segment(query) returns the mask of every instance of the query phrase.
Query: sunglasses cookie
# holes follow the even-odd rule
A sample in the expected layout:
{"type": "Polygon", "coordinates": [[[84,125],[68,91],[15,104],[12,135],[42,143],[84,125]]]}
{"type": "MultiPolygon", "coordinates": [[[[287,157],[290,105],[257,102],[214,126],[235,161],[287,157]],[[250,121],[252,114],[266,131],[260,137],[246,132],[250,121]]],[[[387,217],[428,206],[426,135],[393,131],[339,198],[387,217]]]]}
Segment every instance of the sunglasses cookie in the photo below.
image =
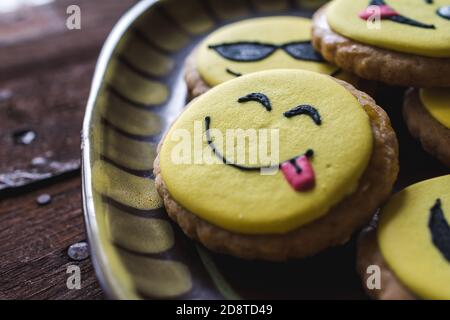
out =
{"type": "Polygon", "coordinates": [[[336,76],[346,81],[357,84],[357,78],[326,62],[321,55],[314,50],[311,43],[311,21],[305,18],[282,16],[250,19],[228,25],[209,35],[187,59],[185,77],[191,98],[201,95],[212,87],[229,80],[254,72],[280,68],[287,69],[303,69],[336,76]]]}
{"type": "Polygon", "coordinates": [[[325,59],[347,71],[351,72],[364,79],[380,81],[390,85],[408,86],[428,88],[433,87],[450,87],[450,25],[450,2],[446,0],[334,0],[314,14],[313,23],[313,45],[322,54],[325,59]]]}
{"type": "Polygon", "coordinates": [[[376,209],[388,197],[398,172],[398,149],[396,137],[386,113],[367,95],[344,82],[315,72],[282,69],[254,73],[225,82],[192,101],[172,126],[161,143],[154,167],[156,187],[163,200],[169,216],[178,223],[186,234],[213,250],[248,259],[283,260],[313,255],[328,247],[346,242],[353,232],[369,221],[376,209]]]}
{"type": "Polygon", "coordinates": [[[450,300],[450,292],[450,175],[436,178],[420,182],[405,189],[394,196],[381,211],[377,228],[368,230],[362,233],[358,245],[358,257],[357,268],[363,280],[363,285],[369,295],[374,298],[383,300],[416,299],[450,300]],[[373,282],[369,278],[373,273],[367,271],[370,266],[377,266],[379,271],[379,287],[367,286],[373,282]]]}
{"type": "Polygon", "coordinates": [[[450,89],[417,89],[411,88],[405,95],[403,110],[403,115],[406,123],[411,134],[420,141],[424,149],[445,164],[450,167],[450,89]]]}

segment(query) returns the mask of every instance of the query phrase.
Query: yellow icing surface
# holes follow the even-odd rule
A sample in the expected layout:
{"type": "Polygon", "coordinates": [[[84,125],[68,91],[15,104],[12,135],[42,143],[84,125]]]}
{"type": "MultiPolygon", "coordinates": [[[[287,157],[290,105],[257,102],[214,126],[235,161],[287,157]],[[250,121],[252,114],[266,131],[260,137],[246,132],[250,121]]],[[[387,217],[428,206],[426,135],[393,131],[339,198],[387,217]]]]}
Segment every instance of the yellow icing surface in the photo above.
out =
{"type": "Polygon", "coordinates": [[[447,87],[447,89],[420,89],[420,98],[424,106],[434,118],[440,122],[444,126],[450,129],[450,91],[447,87]]]}
{"type": "MultiPolygon", "coordinates": [[[[185,208],[213,224],[234,232],[249,234],[275,234],[286,233],[326,214],[330,208],[355,191],[360,177],[366,168],[372,152],[373,137],[368,116],[353,95],[330,77],[312,72],[296,70],[271,70],[244,76],[217,86],[192,102],[174,124],[166,136],[160,154],[160,164],[162,176],[172,197],[185,208]],[[200,139],[203,152],[213,158],[217,158],[206,143],[204,118],[210,116],[212,128],[226,135],[225,129],[279,129],[279,163],[304,153],[309,147],[315,151],[311,161],[316,177],[316,186],[308,192],[295,191],[289,184],[280,170],[272,175],[263,175],[258,171],[244,171],[222,163],[210,164],[174,163],[173,156],[180,143],[176,136],[183,132],[189,132],[191,140],[200,139]],[[284,117],[283,113],[301,104],[310,104],[318,110],[323,123],[318,127],[309,116],[284,117]],[[254,92],[264,93],[270,100],[273,108],[270,112],[257,102],[237,103],[238,98],[254,92]],[[194,135],[194,122],[200,125],[199,137],[194,135]]],[[[228,151],[233,152],[236,144],[230,143],[219,152],[230,158],[228,151]]],[[[246,160],[251,151],[260,147],[256,143],[246,148],[246,160]]]]}
{"type": "Polygon", "coordinates": [[[383,256],[400,281],[416,295],[425,299],[450,299],[450,264],[433,243],[430,230],[428,226],[430,215],[430,211],[437,199],[441,199],[445,219],[450,222],[450,174],[437,178],[424,181],[409,187],[395,195],[382,210],[378,230],[378,240],[383,256]]]}
{"type": "Polygon", "coordinates": [[[416,20],[426,24],[431,24],[435,25],[436,29],[426,29],[399,23],[388,20],[381,20],[381,28],[368,28],[367,21],[360,18],[358,14],[368,7],[370,2],[369,0],[335,0],[327,7],[327,19],[331,28],[338,33],[344,36],[357,41],[382,48],[408,53],[432,57],[450,57],[450,20],[440,17],[437,13],[438,8],[450,4],[449,0],[434,0],[432,4],[428,4],[425,0],[385,0],[385,3],[395,10],[398,13],[408,18],[416,20]]]}
{"type": "Polygon", "coordinates": [[[204,81],[210,86],[214,86],[221,83],[236,77],[226,72],[227,68],[233,71],[244,75],[249,73],[266,70],[279,68],[294,69],[303,69],[328,74],[332,74],[337,68],[326,63],[320,63],[312,61],[304,61],[295,59],[282,50],[278,50],[268,57],[260,61],[248,62],[239,62],[226,59],[221,56],[214,50],[207,47],[213,45],[246,41],[251,42],[258,42],[279,45],[294,42],[311,40],[311,22],[309,19],[296,17],[278,16],[279,17],[259,18],[250,19],[231,24],[220,29],[213,33],[204,40],[200,46],[197,57],[197,68],[204,81]]]}

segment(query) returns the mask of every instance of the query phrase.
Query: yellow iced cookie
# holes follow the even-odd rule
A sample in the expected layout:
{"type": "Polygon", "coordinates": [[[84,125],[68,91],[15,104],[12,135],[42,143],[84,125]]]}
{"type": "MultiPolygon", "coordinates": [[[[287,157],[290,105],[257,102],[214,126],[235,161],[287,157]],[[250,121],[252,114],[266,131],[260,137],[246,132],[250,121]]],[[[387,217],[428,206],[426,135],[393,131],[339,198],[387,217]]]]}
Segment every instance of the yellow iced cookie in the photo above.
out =
{"type": "Polygon", "coordinates": [[[322,73],[331,74],[337,71],[337,67],[328,64],[323,59],[311,46],[311,21],[305,18],[282,16],[251,19],[229,25],[218,30],[206,38],[199,47],[197,58],[197,69],[204,81],[211,87],[236,77],[254,72],[272,69],[303,69],[322,73]]]}
{"type": "Polygon", "coordinates": [[[421,182],[409,187],[395,195],[381,211],[380,222],[378,229],[378,240],[383,257],[402,284],[419,297],[426,299],[450,299],[450,228],[449,224],[450,218],[450,175],[440,177],[421,182]]]}
{"type": "Polygon", "coordinates": [[[281,234],[295,229],[326,214],[331,208],[357,189],[359,180],[366,168],[372,153],[373,138],[369,118],[355,97],[346,89],[328,76],[313,72],[296,70],[272,70],[250,74],[222,84],[212,89],[192,102],[174,124],[166,136],[160,152],[160,167],[162,177],[171,196],[182,206],[206,221],[230,231],[246,234],[281,234]]]}
{"type": "Polygon", "coordinates": [[[327,17],[330,27],[336,32],[350,39],[378,47],[401,52],[425,56],[446,58],[450,57],[450,2],[445,0],[334,0],[327,9],[327,17]]]}
{"type": "Polygon", "coordinates": [[[431,115],[440,123],[445,127],[450,129],[450,89],[420,89],[420,98],[422,103],[431,115]]]}

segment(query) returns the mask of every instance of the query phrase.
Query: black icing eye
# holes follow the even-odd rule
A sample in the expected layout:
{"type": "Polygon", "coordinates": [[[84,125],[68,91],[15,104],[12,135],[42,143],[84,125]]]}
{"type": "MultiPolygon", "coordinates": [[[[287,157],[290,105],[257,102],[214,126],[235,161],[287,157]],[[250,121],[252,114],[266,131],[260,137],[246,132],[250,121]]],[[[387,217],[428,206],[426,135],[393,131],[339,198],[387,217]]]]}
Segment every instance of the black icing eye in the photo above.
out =
{"type": "Polygon", "coordinates": [[[450,262],[450,226],[445,217],[442,207],[442,203],[440,199],[437,199],[434,205],[430,210],[430,214],[429,221],[428,225],[432,236],[433,243],[446,259],[450,262]]]}
{"type": "Polygon", "coordinates": [[[238,102],[241,103],[245,103],[250,101],[254,101],[260,103],[267,111],[271,111],[272,109],[271,103],[268,97],[265,95],[261,93],[251,93],[238,99],[238,102]]]}
{"type": "Polygon", "coordinates": [[[450,5],[446,6],[443,6],[439,8],[438,7],[437,14],[442,18],[450,20],[450,5]]]}
{"type": "Polygon", "coordinates": [[[277,46],[268,44],[264,44],[256,42],[236,42],[238,43],[233,43],[214,45],[210,45],[209,48],[214,50],[220,55],[226,59],[234,61],[243,62],[252,62],[262,60],[266,58],[272,54],[277,48],[277,46]]]}
{"type": "Polygon", "coordinates": [[[320,62],[325,62],[322,56],[314,50],[310,41],[305,41],[303,42],[296,42],[290,43],[283,45],[283,49],[292,57],[299,60],[311,61],[320,62]]]}
{"type": "Polygon", "coordinates": [[[290,118],[299,115],[308,115],[313,120],[316,125],[321,125],[322,122],[321,117],[317,109],[313,107],[310,105],[300,105],[296,107],[295,107],[288,111],[284,113],[284,117],[290,118]]]}

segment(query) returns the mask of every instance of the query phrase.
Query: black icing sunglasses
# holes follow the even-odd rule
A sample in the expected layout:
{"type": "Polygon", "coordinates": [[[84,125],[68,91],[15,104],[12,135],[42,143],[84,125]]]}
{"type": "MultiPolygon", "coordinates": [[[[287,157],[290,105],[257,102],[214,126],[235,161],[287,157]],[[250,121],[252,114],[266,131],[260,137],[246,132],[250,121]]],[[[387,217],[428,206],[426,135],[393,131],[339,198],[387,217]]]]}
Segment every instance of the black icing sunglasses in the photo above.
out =
{"type": "Polygon", "coordinates": [[[295,59],[309,61],[324,62],[323,56],[316,52],[312,46],[311,41],[302,41],[300,42],[292,42],[280,45],[256,42],[243,42],[227,43],[215,45],[209,45],[208,48],[215,50],[219,55],[226,59],[239,62],[254,62],[262,60],[272,55],[278,49],[284,50],[288,54],[295,59]]]}

